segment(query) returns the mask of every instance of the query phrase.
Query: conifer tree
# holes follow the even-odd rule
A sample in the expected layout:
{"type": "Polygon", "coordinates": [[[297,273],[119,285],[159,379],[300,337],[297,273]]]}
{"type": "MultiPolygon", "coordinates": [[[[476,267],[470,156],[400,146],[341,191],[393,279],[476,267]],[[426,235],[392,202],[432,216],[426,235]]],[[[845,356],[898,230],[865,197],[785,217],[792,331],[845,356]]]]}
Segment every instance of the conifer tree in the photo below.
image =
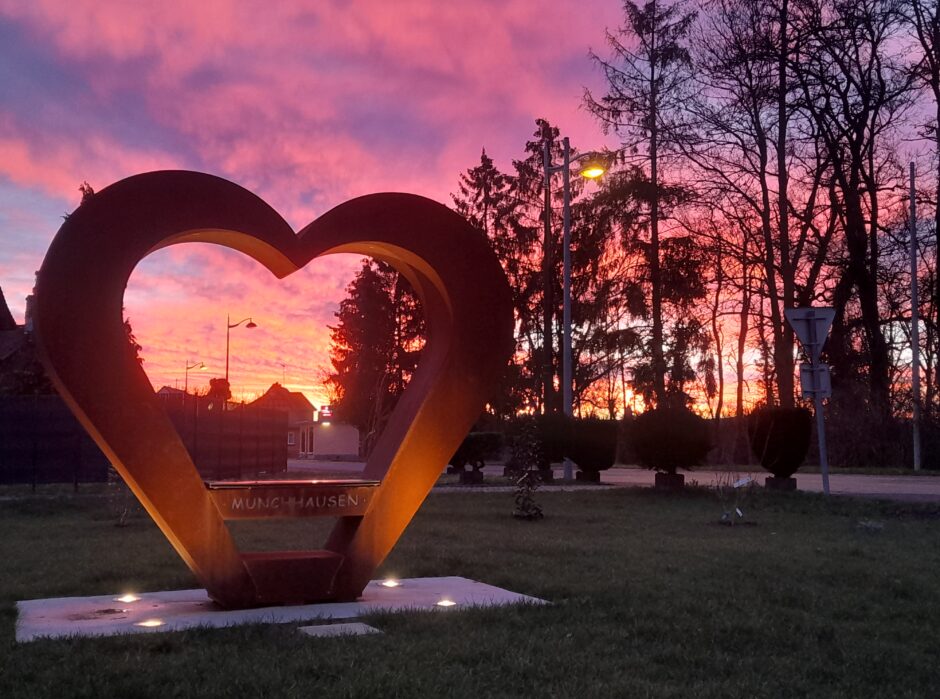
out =
{"type": "Polygon", "coordinates": [[[663,157],[675,140],[674,121],[669,118],[680,108],[691,60],[685,43],[696,16],[694,12],[685,12],[680,4],[651,0],[640,6],[629,0],[624,2],[625,24],[618,32],[606,35],[612,56],[609,60],[592,53],[593,61],[602,68],[608,83],[608,93],[598,100],[588,91],[585,96],[586,107],[600,120],[605,132],[615,131],[623,140],[626,151],[645,151],[649,170],[649,243],[648,250],[652,329],[650,344],[655,398],[661,402],[666,396],[665,380],[667,369],[664,353],[663,300],[664,293],[661,266],[662,177],[660,171],[663,157]]]}
{"type": "MultiPolygon", "coordinates": [[[[469,169],[459,177],[457,194],[452,195],[456,210],[472,224],[483,231],[497,256],[509,281],[512,292],[517,333],[517,357],[525,357],[534,345],[537,332],[537,293],[538,289],[537,230],[523,222],[523,210],[513,190],[513,178],[498,169],[483,149],[479,166],[469,169]]],[[[498,393],[492,397],[490,404],[498,417],[510,417],[528,403],[533,403],[536,391],[535,372],[523,360],[513,357],[513,363],[507,370],[498,393]]]]}
{"type": "Polygon", "coordinates": [[[425,324],[418,301],[408,282],[386,263],[364,260],[361,269],[347,288],[347,297],[341,302],[337,314],[338,324],[330,327],[331,335],[330,359],[333,369],[326,382],[332,394],[337,417],[357,427],[362,435],[363,451],[368,454],[391,412],[415,371],[425,339],[425,324]]]}

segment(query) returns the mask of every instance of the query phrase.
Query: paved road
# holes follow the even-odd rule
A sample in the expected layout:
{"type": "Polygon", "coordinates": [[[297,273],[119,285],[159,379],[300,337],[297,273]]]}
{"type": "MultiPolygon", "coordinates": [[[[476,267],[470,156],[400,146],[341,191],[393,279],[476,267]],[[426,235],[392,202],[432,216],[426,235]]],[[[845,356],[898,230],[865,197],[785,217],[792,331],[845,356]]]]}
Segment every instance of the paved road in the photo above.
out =
{"type": "MultiPolygon", "coordinates": [[[[891,476],[835,474],[830,476],[830,489],[832,494],[857,496],[915,502],[940,502],[940,477],[924,476],[891,476]]],[[[361,462],[344,462],[301,460],[289,460],[289,470],[297,475],[312,476],[323,474],[352,476],[360,472],[365,464],[361,462]]],[[[652,487],[655,473],[646,470],[616,468],[602,472],[602,483],[617,486],[652,487]]],[[[761,470],[748,473],[719,472],[703,469],[686,473],[686,482],[694,481],[701,485],[712,486],[749,476],[762,483],[767,474],[761,470]]],[[[800,491],[823,492],[821,474],[803,474],[797,473],[797,484],[800,491]]],[[[502,467],[493,465],[484,467],[484,473],[489,476],[502,475],[502,467]]],[[[562,478],[561,469],[555,469],[556,478],[562,478]]]]}
{"type": "MultiPolygon", "coordinates": [[[[830,478],[830,493],[836,495],[847,495],[918,502],[940,502],[940,477],[924,476],[889,476],[832,474],[830,478]]],[[[733,473],[703,470],[685,473],[687,482],[693,480],[702,485],[713,486],[749,476],[762,485],[768,474],[762,470],[749,473],[733,473]]],[[[654,475],[651,471],[632,469],[610,469],[602,474],[602,481],[616,485],[652,486],[654,475]]],[[[802,491],[823,492],[821,475],[796,473],[797,487],[802,491]]]]}

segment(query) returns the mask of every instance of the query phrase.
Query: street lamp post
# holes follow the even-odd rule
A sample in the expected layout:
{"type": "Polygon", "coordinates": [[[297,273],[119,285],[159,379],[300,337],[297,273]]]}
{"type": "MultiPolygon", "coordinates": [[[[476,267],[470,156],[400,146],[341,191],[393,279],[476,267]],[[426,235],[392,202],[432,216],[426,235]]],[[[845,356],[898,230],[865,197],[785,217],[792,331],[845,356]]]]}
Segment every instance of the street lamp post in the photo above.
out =
{"type": "MultiPolygon", "coordinates": [[[[563,327],[562,374],[563,412],[570,418],[573,414],[571,289],[571,261],[570,240],[571,236],[570,191],[570,170],[572,164],[584,161],[579,171],[580,175],[594,180],[607,170],[603,155],[595,152],[589,152],[571,158],[569,138],[565,137],[562,141],[563,147],[563,161],[561,165],[552,165],[548,140],[543,145],[543,158],[545,173],[545,188],[550,193],[552,173],[561,172],[563,177],[563,327]]],[[[551,329],[545,329],[546,341],[550,341],[551,329]]]]}
{"type": "Polygon", "coordinates": [[[188,394],[188,372],[193,369],[197,369],[203,371],[207,368],[204,362],[196,362],[191,365],[187,362],[185,369],[184,377],[184,395],[188,394]]]}
{"type": "MultiPolygon", "coordinates": [[[[564,137],[562,141],[563,149],[563,161],[561,165],[552,165],[548,140],[543,143],[543,161],[545,173],[546,202],[550,201],[551,175],[560,171],[563,178],[563,331],[562,364],[562,388],[563,414],[568,417],[573,417],[572,334],[571,303],[571,261],[570,240],[571,236],[570,191],[570,170],[573,163],[583,162],[578,174],[590,179],[596,179],[606,171],[607,166],[604,155],[594,152],[588,152],[571,158],[569,137],[564,137]]],[[[570,460],[566,458],[564,478],[569,481],[572,477],[572,469],[570,460]]],[[[545,342],[551,342],[551,328],[545,328],[545,342]]]]}
{"type": "Polygon", "coordinates": [[[226,350],[225,378],[227,385],[229,381],[229,368],[230,346],[230,330],[247,322],[245,327],[249,329],[257,327],[250,316],[236,323],[232,324],[230,321],[230,316],[227,314],[226,350]]]}

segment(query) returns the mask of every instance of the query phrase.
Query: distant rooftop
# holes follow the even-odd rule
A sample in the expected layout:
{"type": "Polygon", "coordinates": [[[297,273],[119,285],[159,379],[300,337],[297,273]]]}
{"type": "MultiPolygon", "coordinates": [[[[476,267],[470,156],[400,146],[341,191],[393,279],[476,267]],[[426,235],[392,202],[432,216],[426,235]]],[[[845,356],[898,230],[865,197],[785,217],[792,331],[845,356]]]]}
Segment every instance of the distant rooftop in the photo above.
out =
{"type": "Polygon", "coordinates": [[[17,329],[17,325],[4,297],[2,288],[0,288],[0,332],[12,331],[17,329]]]}
{"type": "Polygon", "coordinates": [[[285,410],[295,412],[308,412],[312,414],[314,407],[303,393],[290,391],[278,383],[274,383],[263,395],[250,404],[273,409],[285,410]]]}

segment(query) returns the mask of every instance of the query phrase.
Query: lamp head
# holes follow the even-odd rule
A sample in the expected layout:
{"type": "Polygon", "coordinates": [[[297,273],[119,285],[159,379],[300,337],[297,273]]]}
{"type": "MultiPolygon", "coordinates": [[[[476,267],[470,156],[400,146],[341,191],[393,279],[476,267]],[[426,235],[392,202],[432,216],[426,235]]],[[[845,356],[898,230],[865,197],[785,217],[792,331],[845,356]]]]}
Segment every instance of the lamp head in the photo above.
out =
{"type": "Polygon", "coordinates": [[[590,179],[596,179],[603,175],[608,170],[608,161],[600,154],[593,153],[588,155],[581,164],[578,172],[583,177],[590,179]]]}
{"type": "Polygon", "coordinates": [[[249,318],[249,322],[247,323],[246,328],[256,328],[257,324],[254,323],[251,318],[249,318]]]}

